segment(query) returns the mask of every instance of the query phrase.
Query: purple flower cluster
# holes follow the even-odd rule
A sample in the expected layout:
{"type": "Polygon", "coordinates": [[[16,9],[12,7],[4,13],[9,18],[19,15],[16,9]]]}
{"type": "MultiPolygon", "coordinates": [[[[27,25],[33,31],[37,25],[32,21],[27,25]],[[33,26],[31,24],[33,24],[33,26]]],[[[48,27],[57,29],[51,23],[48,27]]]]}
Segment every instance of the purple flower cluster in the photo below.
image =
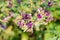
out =
{"type": "MultiPolygon", "coordinates": [[[[39,9],[35,11],[37,11],[34,15],[33,17],[31,14],[32,13],[26,13],[23,11],[18,15],[17,16],[15,19],[16,21],[17,26],[19,26],[22,30],[26,31],[25,30],[29,29],[33,29],[33,27],[38,27],[43,24],[44,25],[46,25],[53,20],[53,17],[51,16],[49,11],[46,11],[42,8],[37,8],[39,9]]],[[[9,12],[9,15],[4,21],[8,22],[6,21],[8,20],[13,16],[13,12],[9,12]]],[[[4,25],[0,26],[5,29],[5,26],[4,25]]],[[[15,21],[14,20],[14,22],[15,22],[15,21]]]]}
{"type": "MultiPolygon", "coordinates": [[[[35,4],[34,3],[32,3],[33,1],[31,0],[32,2],[29,2],[27,1],[28,3],[25,4],[23,2],[21,2],[21,0],[15,0],[15,2],[13,1],[13,2],[11,2],[12,0],[6,0],[6,4],[4,5],[5,7],[1,7],[1,10],[0,11],[2,11],[1,16],[0,16],[0,21],[4,23],[11,23],[9,21],[12,21],[12,24],[14,22],[14,24],[15,24],[20,27],[22,30],[26,31],[27,29],[33,29],[33,27],[36,27],[37,28],[38,27],[39,29],[40,25],[44,24],[43,25],[46,25],[53,20],[53,17],[50,15],[50,12],[45,10],[45,7],[43,8],[43,7],[40,7],[36,5],[36,7],[38,7],[38,8],[36,8],[34,7],[35,4]],[[18,5],[14,4],[17,1],[18,5]],[[20,3],[22,3],[20,6],[18,6],[20,3]],[[5,15],[2,14],[7,13],[5,15]],[[24,12],[28,11],[27,13],[24,12]],[[31,7],[29,7],[30,5],[31,7]],[[16,9],[16,7],[18,8],[16,9]],[[24,9],[26,7],[26,9],[24,9]],[[16,10],[18,11],[16,12],[16,10]],[[30,11],[30,13],[28,13],[30,11]],[[4,17],[2,18],[2,16],[4,17]],[[26,5],[26,6],[23,5],[26,5]],[[26,11],[23,10],[26,10],[26,11]],[[31,3],[31,5],[30,4],[31,3]],[[19,12],[21,12],[19,13],[19,12]],[[34,4],[34,5],[33,4],[34,4]],[[28,6],[28,7],[27,7],[28,6]],[[34,8],[33,8],[34,7],[34,8]],[[27,10],[26,9],[27,9],[27,10]],[[31,11],[32,10],[32,11],[31,11]],[[2,20],[2,21],[1,20],[2,20]]],[[[51,7],[52,6],[52,2],[51,1],[48,2],[48,4],[47,4],[48,7],[51,7]]],[[[1,27],[5,29],[6,27],[5,25],[0,25],[1,27]]],[[[42,1],[44,4],[45,0],[42,0],[42,1]]],[[[37,3],[38,5],[39,3],[37,3]]],[[[1,4],[0,6],[2,6],[1,4]]],[[[4,3],[3,3],[4,4],[4,3]]],[[[7,24],[8,25],[8,24],[7,24]]]]}
{"type": "Polygon", "coordinates": [[[4,23],[0,25],[1,28],[6,29],[6,25],[4,23]]]}
{"type": "MultiPolygon", "coordinates": [[[[32,15],[29,15],[30,14],[24,13],[24,12],[21,12],[21,15],[20,16],[22,16],[21,20],[18,23],[21,28],[26,27],[29,29],[29,28],[32,28],[34,26],[34,27],[43,24],[43,25],[47,25],[48,23],[49,22],[52,21],[53,17],[51,16],[49,11],[46,11],[43,8],[38,8],[38,12],[36,13],[36,15],[34,15],[34,19],[33,18],[32,15]],[[36,25],[35,23],[40,23],[36,25]],[[36,19],[38,19],[36,20],[36,19]],[[47,18],[46,17],[47,17],[47,18]],[[31,19],[30,19],[31,18],[31,19]],[[23,21],[22,21],[23,20],[23,21]],[[34,20],[34,21],[33,20],[34,20]]],[[[24,30],[25,30],[25,29],[24,30]]]]}

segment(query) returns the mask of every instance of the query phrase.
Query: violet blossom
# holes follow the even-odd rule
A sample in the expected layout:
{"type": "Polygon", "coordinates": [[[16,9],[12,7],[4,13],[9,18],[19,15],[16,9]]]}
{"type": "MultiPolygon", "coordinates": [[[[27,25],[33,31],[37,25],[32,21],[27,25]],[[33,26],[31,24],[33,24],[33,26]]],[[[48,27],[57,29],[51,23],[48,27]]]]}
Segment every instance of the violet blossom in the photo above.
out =
{"type": "Polygon", "coordinates": [[[21,27],[25,25],[24,24],[22,21],[19,21],[18,23],[18,27],[19,26],[21,27]]]}
{"type": "Polygon", "coordinates": [[[6,25],[4,24],[5,23],[1,24],[1,27],[4,29],[6,29],[6,25]]]}
{"type": "Polygon", "coordinates": [[[52,2],[48,2],[48,6],[51,7],[52,6],[52,2]]]}
{"type": "Polygon", "coordinates": [[[37,14],[37,16],[38,18],[42,18],[41,14],[37,14]]]}
{"type": "Polygon", "coordinates": [[[27,14],[22,14],[22,18],[26,20],[27,19],[29,18],[29,15],[27,14]]]}
{"type": "Polygon", "coordinates": [[[30,21],[25,24],[27,25],[30,29],[33,25],[32,21],[30,21]]]}
{"type": "Polygon", "coordinates": [[[13,16],[13,12],[9,12],[9,16],[13,16]]]}
{"type": "Polygon", "coordinates": [[[45,11],[45,15],[48,16],[51,14],[47,11],[46,13],[45,11]]]}

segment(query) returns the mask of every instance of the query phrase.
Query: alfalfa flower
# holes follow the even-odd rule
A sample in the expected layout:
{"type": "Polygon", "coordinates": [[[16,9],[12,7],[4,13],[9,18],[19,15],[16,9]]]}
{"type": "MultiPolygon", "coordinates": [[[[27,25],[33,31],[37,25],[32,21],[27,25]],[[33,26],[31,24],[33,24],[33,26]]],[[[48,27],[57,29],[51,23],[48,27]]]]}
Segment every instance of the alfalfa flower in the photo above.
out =
{"type": "Polygon", "coordinates": [[[26,23],[27,27],[30,28],[34,25],[33,24],[32,21],[30,21],[26,23]]]}
{"type": "Polygon", "coordinates": [[[13,16],[13,12],[9,12],[9,16],[13,17],[11,16],[13,16]]]}
{"type": "Polygon", "coordinates": [[[5,29],[6,29],[6,26],[5,25],[1,25],[2,28],[5,29]]]}
{"type": "Polygon", "coordinates": [[[21,13],[22,19],[26,20],[30,18],[30,15],[26,13],[22,12],[21,13]]]}
{"type": "Polygon", "coordinates": [[[18,20],[18,26],[23,27],[24,25],[24,20],[20,20],[19,22],[18,20]]]}
{"type": "Polygon", "coordinates": [[[25,14],[24,19],[28,19],[29,17],[29,15],[27,14],[25,14]]]}
{"type": "Polygon", "coordinates": [[[42,15],[41,14],[37,14],[37,18],[42,18],[42,15]]]}
{"type": "Polygon", "coordinates": [[[5,23],[1,23],[0,27],[3,29],[6,29],[6,24],[5,23]]]}
{"type": "Polygon", "coordinates": [[[47,11],[46,13],[45,11],[45,15],[48,16],[51,14],[47,11]]]}
{"type": "Polygon", "coordinates": [[[52,6],[52,2],[48,2],[48,6],[51,7],[52,6]]]}

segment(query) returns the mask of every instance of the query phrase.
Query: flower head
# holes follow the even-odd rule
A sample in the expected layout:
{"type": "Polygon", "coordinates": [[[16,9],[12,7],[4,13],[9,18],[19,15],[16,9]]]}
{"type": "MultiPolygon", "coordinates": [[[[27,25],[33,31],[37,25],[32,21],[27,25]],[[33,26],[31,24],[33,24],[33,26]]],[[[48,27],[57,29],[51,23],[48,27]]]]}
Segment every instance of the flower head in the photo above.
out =
{"type": "Polygon", "coordinates": [[[38,18],[42,18],[41,14],[37,14],[37,16],[38,18]]]}
{"type": "Polygon", "coordinates": [[[13,13],[11,12],[9,12],[9,16],[13,16],[13,13]]]}
{"type": "Polygon", "coordinates": [[[11,8],[12,7],[12,3],[9,2],[8,7],[11,8]]]}
{"type": "Polygon", "coordinates": [[[1,23],[1,28],[6,29],[6,25],[3,23],[2,25],[1,23]]]}
{"type": "Polygon", "coordinates": [[[28,19],[29,17],[29,15],[27,14],[25,14],[24,19],[28,19]]]}
{"type": "Polygon", "coordinates": [[[31,28],[33,24],[32,21],[30,21],[25,24],[30,28],[31,28]]]}
{"type": "Polygon", "coordinates": [[[19,21],[18,24],[18,26],[23,27],[24,26],[24,22],[23,21],[19,21]]]}
{"type": "Polygon", "coordinates": [[[25,21],[26,20],[29,18],[29,15],[27,14],[23,14],[22,17],[25,21]]]}
{"type": "Polygon", "coordinates": [[[49,7],[52,6],[52,2],[48,2],[48,5],[49,7]]]}
{"type": "Polygon", "coordinates": [[[49,12],[45,12],[45,15],[48,16],[51,14],[49,12]]]}
{"type": "Polygon", "coordinates": [[[22,19],[28,19],[29,17],[29,15],[23,12],[21,12],[22,19]]]}

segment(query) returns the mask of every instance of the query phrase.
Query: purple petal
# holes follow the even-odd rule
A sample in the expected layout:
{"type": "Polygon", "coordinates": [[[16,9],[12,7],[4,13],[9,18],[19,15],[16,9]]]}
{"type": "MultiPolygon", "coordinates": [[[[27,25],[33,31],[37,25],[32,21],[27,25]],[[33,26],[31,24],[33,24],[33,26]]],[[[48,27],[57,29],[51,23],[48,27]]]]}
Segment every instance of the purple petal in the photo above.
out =
{"type": "Polygon", "coordinates": [[[6,29],[6,26],[5,25],[1,25],[2,28],[5,29],[6,29]]]}
{"type": "Polygon", "coordinates": [[[52,2],[48,2],[48,5],[49,7],[52,6],[52,2]]]}
{"type": "Polygon", "coordinates": [[[24,23],[21,21],[19,21],[18,24],[20,27],[24,26],[24,23]]]}
{"type": "Polygon", "coordinates": [[[32,21],[30,21],[25,24],[30,28],[31,28],[33,24],[32,21]]]}
{"type": "Polygon", "coordinates": [[[38,19],[39,18],[41,18],[43,17],[39,14],[37,14],[38,19]]]}
{"type": "Polygon", "coordinates": [[[46,16],[49,16],[51,14],[49,12],[45,12],[46,16]]]}
{"type": "Polygon", "coordinates": [[[22,10],[21,14],[23,18],[25,15],[25,14],[22,10]]]}
{"type": "Polygon", "coordinates": [[[22,14],[23,19],[28,19],[29,17],[29,15],[27,14],[22,14]]]}
{"type": "Polygon", "coordinates": [[[12,12],[11,13],[10,11],[9,16],[12,16],[12,12]]]}
{"type": "Polygon", "coordinates": [[[25,14],[25,19],[28,19],[29,15],[27,14],[25,14]]]}

